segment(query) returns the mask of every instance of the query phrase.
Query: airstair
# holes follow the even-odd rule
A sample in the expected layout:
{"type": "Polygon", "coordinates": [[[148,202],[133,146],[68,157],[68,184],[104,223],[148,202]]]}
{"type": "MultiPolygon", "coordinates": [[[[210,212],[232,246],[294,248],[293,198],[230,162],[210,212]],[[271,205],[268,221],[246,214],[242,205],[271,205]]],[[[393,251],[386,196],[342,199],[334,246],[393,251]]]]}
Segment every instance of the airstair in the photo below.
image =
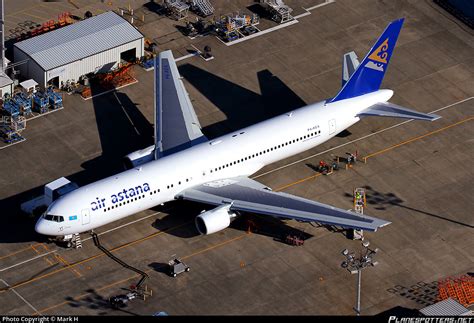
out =
{"type": "Polygon", "coordinates": [[[193,10],[197,11],[199,13],[204,16],[209,16],[213,14],[214,12],[214,8],[211,3],[207,0],[188,0],[188,3],[190,3],[193,10]]]}
{"type": "Polygon", "coordinates": [[[80,234],[74,234],[73,237],[72,241],[74,248],[78,249],[81,248],[82,248],[82,242],[80,236],[80,234]]]}
{"type": "MultiPolygon", "coordinates": [[[[359,214],[364,214],[364,208],[366,205],[366,194],[365,189],[361,188],[355,188],[353,194],[354,211],[359,214]]],[[[363,230],[352,229],[352,239],[355,240],[364,240],[363,231],[363,230]]]]}

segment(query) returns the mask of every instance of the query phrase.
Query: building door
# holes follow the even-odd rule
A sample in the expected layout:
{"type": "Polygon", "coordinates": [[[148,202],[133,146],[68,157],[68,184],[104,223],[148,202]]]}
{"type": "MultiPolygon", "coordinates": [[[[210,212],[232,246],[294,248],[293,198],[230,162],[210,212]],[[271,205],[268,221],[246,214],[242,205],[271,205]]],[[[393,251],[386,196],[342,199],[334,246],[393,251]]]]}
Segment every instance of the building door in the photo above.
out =
{"type": "Polygon", "coordinates": [[[90,222],[90,210],[88,209],[83,209],[81,213],[82,213],[82,224],[85,225],[89,224],[90,222]]]}
{"type": "Polygon", "coordinates": [[[135,62],[136,58],[136,48],[132,48],[132,49],[125,51],[120,54],[120,57],[122,61],[131,62],[135,62]]]}
{"type": "Polygon", "coordinates": [[[59,88],[59,76],[57,76],[53,78],[48,81],[48,84],[51,85],[56,88],[59,88]]]}
{"type": "Polygon", "coordinates": [[[336,121],[335,119],[331,119],[330,121],[329,119],[329,133],[330,135],[335,133],[336,129],[336,121]]]}

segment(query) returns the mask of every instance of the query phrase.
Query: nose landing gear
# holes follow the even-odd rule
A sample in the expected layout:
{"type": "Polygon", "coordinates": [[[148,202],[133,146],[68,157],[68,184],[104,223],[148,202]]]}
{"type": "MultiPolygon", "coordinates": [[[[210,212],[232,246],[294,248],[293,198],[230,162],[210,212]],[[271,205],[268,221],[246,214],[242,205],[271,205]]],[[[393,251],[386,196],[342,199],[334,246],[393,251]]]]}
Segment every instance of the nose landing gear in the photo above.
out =
{"type": "Polygon", "coordinates": [[[77,234],[73,234],[51,238],[50,237],[50,241],[54,242],[60,245],[62,245],[68,249],[74,248],[77,249],[82,248],[82,241],[79,233],[75,233],[77,234]]]}

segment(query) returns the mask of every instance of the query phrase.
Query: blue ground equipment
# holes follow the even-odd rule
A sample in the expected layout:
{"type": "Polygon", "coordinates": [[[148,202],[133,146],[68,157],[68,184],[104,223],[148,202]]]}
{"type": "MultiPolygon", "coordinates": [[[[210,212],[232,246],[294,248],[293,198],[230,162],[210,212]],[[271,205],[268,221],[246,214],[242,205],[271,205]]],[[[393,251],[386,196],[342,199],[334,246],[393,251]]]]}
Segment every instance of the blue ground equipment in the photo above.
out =
{"type": "Polygon", "coordinates": [[[49,103],[52,108],[54,109],[61,108],[62,106],[62,95],[61,97],[60,93],[54,92],[52,88],[49,88],[46,92],[49,99],[49,103]]]}
{"type": "Polygon", "coordinates": [[[32,101],[30,97],[28,97],[25,93],[21,92],[14,95],[12,99],[19,108],[22,115],[27,116],[31,114],[32,112],[32,101]]]}
{"type": "Polygon", "coordinates": [[[49,98],[47,94],[39,91],[37,91],[33,96],[33,100],[34,104],[33,105],[33,109],[35,112],[44,113],[48,111],[49,102],[49,98]]]}

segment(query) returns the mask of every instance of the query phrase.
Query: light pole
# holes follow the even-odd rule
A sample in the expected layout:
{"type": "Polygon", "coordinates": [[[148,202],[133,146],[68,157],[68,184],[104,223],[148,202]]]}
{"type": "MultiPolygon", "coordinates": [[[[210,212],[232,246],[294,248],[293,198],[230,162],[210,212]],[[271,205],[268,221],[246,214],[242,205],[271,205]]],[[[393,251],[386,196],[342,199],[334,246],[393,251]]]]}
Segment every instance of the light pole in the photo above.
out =
{"type": "Polygon", "coordinates": [[[342,262],[341,267],[346,269],[352,274],[358,274],[357,285],[357,294],[356,305],[354,308],[358,317],[360,314],[361,284],[361,270],[370,266],[375,266],[379,263],[373,260],[373,258],[378,251],[378,248],[374,249],[369,248],[370,243],[368,241],[364,241],[361,245],[365,248],[359,253],[361,254],[357,258],[355,252],[349,252],[348,249],[343,249],[342,253],[346,258],[346,260],[342,262]]]}

